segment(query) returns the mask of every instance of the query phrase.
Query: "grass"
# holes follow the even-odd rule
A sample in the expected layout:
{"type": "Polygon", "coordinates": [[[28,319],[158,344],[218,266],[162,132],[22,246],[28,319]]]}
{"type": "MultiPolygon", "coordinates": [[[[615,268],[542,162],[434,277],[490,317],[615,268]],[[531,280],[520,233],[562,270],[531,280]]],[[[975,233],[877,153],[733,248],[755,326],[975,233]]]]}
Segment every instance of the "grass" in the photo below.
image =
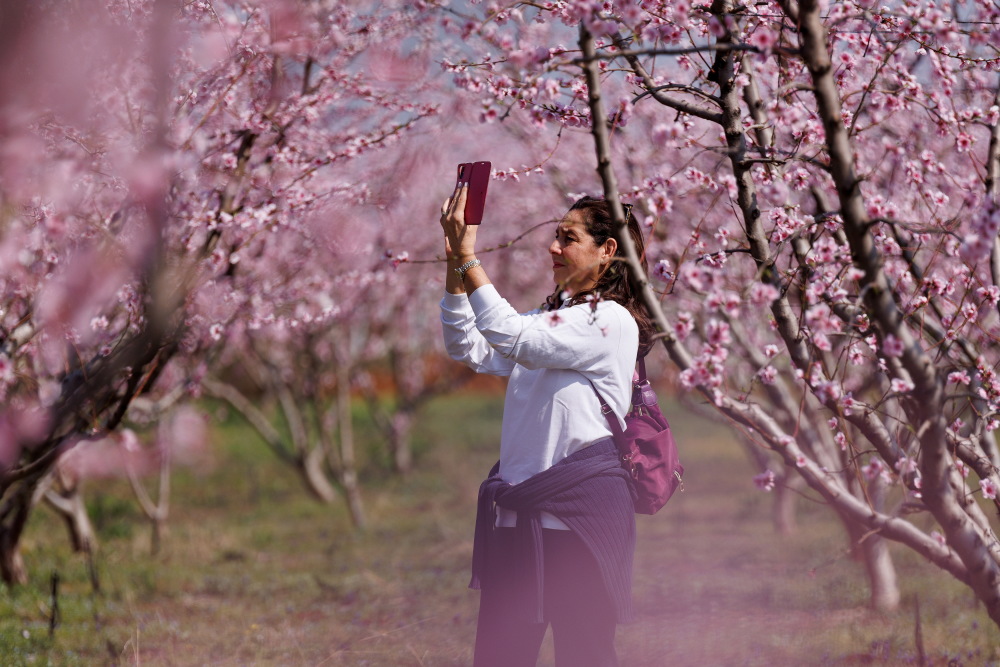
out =
{"type": "MultiPolygon", "coordinates": [[[[96,561],[102,592],[92,592],[85,559],[70,552],[64,530],[49,511],[41,508],[32,516],[23,551],[33,579],[29,585],[0,593],[0,654],[3,665],[468,665],[474,635],[477,595],[467,589],[476,491],[497,452],[501,405],[497,398],[465,396],[445,398],[426,409],[415,437],[419,470],[403,480],[386,474],[379,464],[384,458],[369,427],[359,415],[365,499],[371,527],[365,534],[353,532],[344,504],[321,505],[306,494],[297,476],[273,457],[245,427],[233,419],[219,427],[213,457],[197,470],[178,470],[175,476],[169,530],[160,555],[149,554],[150,530],[131,499],[127,484],[114,480],[91,483],[86,494],[102,545],[96,561]],[[58,572],[60,623],[50,637],[51,574],[58,572]]],[[[686,489],[656,517],[640,517],[635,591],[639,620],[618,631],[622,665],[917,665],[915,630],[917,600],[928,665],[1000,665],[1000,633],[965,588],[904,549],[894,549],[905,602],[897,613],[870,612],[862,566],[845,555],[845,538],[836,520],[818,503],[800,502],[798,533],[779,539],[770,526],[770,495],[754,490],[745,458],[722,427],[669,410],[687,468],[686,489]]],[[[540,665],[552,665],[551,645],[545,644],[540,665]]]]}

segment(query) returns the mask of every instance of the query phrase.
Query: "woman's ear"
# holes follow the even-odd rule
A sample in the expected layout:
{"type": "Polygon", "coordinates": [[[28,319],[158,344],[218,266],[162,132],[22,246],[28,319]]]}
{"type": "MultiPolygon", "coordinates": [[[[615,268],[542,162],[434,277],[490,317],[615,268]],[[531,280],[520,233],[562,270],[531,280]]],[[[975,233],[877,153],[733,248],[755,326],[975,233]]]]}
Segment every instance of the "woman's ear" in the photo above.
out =
{"type": "Polygon", "coordinates": [[[618,245],[617,241],[614,237],[610,237],[603,243],[601,248],[602,254],[602,262],[610,261],[615,256],[617,252],[618,245]]]}

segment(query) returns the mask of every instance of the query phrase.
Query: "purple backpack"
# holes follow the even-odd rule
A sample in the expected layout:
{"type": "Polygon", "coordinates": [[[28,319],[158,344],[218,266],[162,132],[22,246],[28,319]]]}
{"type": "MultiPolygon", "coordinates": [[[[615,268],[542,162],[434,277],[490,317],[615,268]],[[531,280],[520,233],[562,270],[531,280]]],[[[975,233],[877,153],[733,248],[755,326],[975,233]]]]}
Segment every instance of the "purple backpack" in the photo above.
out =
{"type": "Polygon", "coordinates": [[[637,362],[638,372],[633,378],[632,406],[625,418],[626,428],[624,432],[610,407],[595,389],[605,417],[613,434],[623,466],[630,473],[636,493],[634,505],[637,513],[653,515],[662,508],[677,489],[683,490],[683,467],[680,463],[676,444],[669,426],[658,405],[656,395],[647,379],[644,359],[639,358],[637,362]]]}

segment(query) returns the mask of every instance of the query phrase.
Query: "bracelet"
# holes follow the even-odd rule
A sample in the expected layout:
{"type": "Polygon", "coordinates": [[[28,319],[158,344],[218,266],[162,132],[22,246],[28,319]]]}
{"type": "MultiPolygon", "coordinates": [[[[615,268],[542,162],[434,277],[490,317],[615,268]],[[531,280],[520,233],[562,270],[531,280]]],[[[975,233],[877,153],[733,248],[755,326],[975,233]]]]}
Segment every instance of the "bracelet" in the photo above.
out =
{"type": "Polygon", "coordinates": [[[481,261],[477,259],[474,259],[453,270],[457,273],[461,280],[464,280],[465,275],[467,271],[477,266],[481,266],[481,261]]]}

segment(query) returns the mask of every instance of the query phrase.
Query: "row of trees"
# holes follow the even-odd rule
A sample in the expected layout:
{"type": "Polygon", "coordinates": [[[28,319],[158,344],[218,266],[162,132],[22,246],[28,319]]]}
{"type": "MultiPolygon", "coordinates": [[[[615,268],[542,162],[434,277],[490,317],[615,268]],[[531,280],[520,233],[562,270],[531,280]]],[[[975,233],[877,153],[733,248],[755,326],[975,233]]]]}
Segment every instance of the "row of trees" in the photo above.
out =
{"type": "MultiPolygon", "coordinates": [[[[405,435],[422,400],[456,380],[425,365],[436,336],[440,241],[432,219],[457,162],[488,158],[496,165],[483,241],[494,248],[490,274],[525,308],[540,302],[551,280],[540,254],[552,219],[584,191],[633,201],[650,231],[651,284],[641,275],[675,379],[697,402],[729,419],[758,457],[761,488],[807,486],[843,520],[851,545],[868,564],[875,605],[890,608],[899,600],[886,539],[909,547],[970,587],[1000,624],[1000,553],[991,516],[997,501],[1000,290],[998,223],[1000,10],[980,3],[767,1],[491,3],[453,7],[443,3],[130,1],[95,12],[26,1],[4,4],[0,31],[0,391],[6,399],[0,417],[0,573],[9,582],[25,577],[16,546],[32,506],[47,494],[71,516],[72,480],[54,477],[66,452],[102,451],[94,442],[129,441],[126,431],[206,392],[240,411],[322,499],[344,492],[356,523],[363,525],[349,408],[375,365],[389,370],[398,394],[394,412],[367,391],[399,470],[411,465],[405,435]],[[272,402],[263,406],[234,377],[246,378],[272,402]],[[272,404],[288,427],[279,431],[265,416],[272,404]]],[[[156,461],[186,436],[164,436],[156,461]]],[[[163,518],[164,507],[146,498],[149,515],[163,518]]]]}
{"type": "MultiPolygon", "coordinates": [[[[450,103],[429,72],[435,20],[429,10],[406,3],[357,3],[345,12],[336,4],[271,1],[178,3],[167,0],[144,0],[85,7],[44,2],[6,2],[1,11],[0,167],[0,461],[0,576],[10,584],[27,578],[17,546],[33,507],[45,498],[68,519],[78,547],[94,544],[78,492],[81,474],[128,473],[150,519],[161,526],[168,512],[168,466],[198,439],[187,428],[155,437],[148,427],[203,393],[220,397],[244,415],[325,501],[344,493],[356,524],[364,525],[353,445],[349,400],[373,365],[398,378],[398,411],[374,401],[393,440],[395,466],[409,468],[408,423],[419,404],[446,384],[415,350],[427,340],[429,325],[415,316],[433,303],[399,287],[398,261],[432,243],[415,226],[396,223],[407,199],[426,210],[428,193],[415,197],[417,153],[450,103]],[[141,486],[140,473],[162,469],[159,500],[141,486]],[[265,416],[280,408],[288,428],[278,431],[265,416]]],[[[443,155],[426,164],[430,177],[443,155]]]]}
{"type": "Polygon", "coordinates": [[[681,385],[704,396],[774,463],[757,478],[764,488],[799,477],[839,515],[870,570],[875,605],[893,608],[899,597],[885,539],[910,547],[970,587],[995,622],[1000,622],[1000,548],[989,515],[997,510],[997,350],[1000,250],[997,243],[996,182],[1000,145],[997,69],[1000,9],[979,3],[896,3],[738,2],[715,0],[709,7],[680,3],[560,3],[546,8],[508,7],[489,17],[512,25],[480,33],[503,56],[458,64],[459,81],[487,91],[492,117],[523,107],[539,124],[591,128],[604,192],[614,202],[621,194],[639,202],[658,242],[649,250],[665,283],[658,295],[639,274],[681,385]],[[578,27],[577,44],[566,47],[565,27],[578,27]]]}

